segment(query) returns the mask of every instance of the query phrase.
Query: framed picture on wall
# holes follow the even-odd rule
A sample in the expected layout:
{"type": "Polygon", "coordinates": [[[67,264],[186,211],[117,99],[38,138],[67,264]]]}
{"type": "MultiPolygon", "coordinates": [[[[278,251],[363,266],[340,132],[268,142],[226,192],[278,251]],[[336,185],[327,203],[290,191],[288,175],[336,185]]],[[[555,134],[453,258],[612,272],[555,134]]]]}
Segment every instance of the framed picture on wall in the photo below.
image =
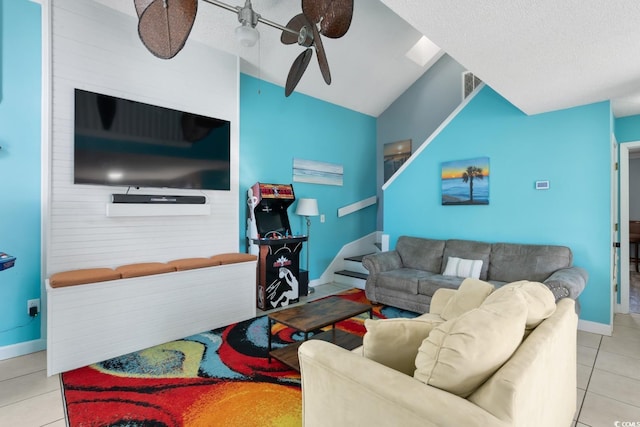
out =
{"type": "Polygon", "coordinates": [[[384,144],[383,150],[384,158],[384,183],[398,170],[411,155],[412,149],[412,140],[410,139],[384,144]]]}
{"type": "Polygon", "coordinates": [[[293,181],[296,182],[341,186],[343,185],[343,179],[344,169],[343,165],[337,164],[293,158],[293,181]]]}
{"type": "Polygon", "coordinates": [[[443,162],[441,175],[442,189],[442,205],[489,205],[489,157],[480,157],[471,159],[443,162]]]}

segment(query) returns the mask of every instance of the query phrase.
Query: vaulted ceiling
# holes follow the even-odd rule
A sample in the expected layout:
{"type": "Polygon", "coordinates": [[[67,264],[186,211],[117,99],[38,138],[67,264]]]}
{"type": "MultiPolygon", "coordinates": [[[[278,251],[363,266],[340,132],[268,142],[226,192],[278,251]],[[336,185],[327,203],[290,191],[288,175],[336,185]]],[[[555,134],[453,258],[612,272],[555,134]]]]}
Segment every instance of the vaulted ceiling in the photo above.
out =
{"type": "Polygon", "coordinates": [[[395,12],[437,44],[455,59],[528,115],[612,99],[615,116],[623,116],[640,113],[640,2],[633,0],[484,0],[480,1],[464,0],[382,0],[395,12]]]}
{"type": "MultiPolygon", "coordinates": [[[[536,114],[611,99],[614,113],[618,117],[640,113],[640,3],[636,0],[386,0],[355,0],[353,21],[348,33],[341,39],[323,39],[333,80],[329,87],[324,83],[314,56],[296,91],[377,117],[445,52],[527,114],[536,114]],[[419,64],[406,55],[425,35],[428,39],[421,42],[425,48],[426,62],[419,64]]],[[[200,1],[197,18],[190,38],[240,56],[242,72],[284,86],[290,65],[303,49],[296,45],[286,46],[280,43],[280,32],[261,23],[256,27],[261,35],[259,43],[251,48],[240,47],[233,36],[238,23],[234,13],[200,1]]],[[[283,24],[301,11],[299,0],[252,0],[253,8],[265,18],[283,24]]],[[[132,16],[136,16],[132,0],[94,0],[132,16]]],[[[243,6],[244,0],[227,0],[229,4],[243,6]]]]}

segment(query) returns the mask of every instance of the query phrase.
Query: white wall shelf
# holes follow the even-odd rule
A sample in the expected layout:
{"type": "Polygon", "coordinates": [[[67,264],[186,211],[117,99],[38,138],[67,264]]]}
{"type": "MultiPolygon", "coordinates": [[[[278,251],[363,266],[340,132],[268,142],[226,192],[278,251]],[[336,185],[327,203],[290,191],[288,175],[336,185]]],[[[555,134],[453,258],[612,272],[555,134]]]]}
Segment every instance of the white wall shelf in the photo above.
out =
{"type": "Polygon", "coordinates": [[[211,215],[211,204],[142,204],[120,203],[107,203],[106,208],[106,217],[136,217],[159,216],[202,216],[211,215]]]}
{"type": "Polygon", "coordinates": [[[377,196],[373,196],[366,199],[338,209],[338,214],[337,212],[338,217],[342,217],[360,210],[377,203],[377,196]]]}

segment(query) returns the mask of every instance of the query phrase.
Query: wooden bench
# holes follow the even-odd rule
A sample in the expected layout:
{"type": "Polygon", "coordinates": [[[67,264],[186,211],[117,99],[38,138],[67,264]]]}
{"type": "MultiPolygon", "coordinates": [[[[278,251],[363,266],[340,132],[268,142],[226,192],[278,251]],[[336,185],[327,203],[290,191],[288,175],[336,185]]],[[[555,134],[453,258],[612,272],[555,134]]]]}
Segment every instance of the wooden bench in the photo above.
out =
{"type": "Polygon", "coordinates": [[[220,254],[209,258],[189,258],[160,263],[141,263],[111,268],[94,268],[55,273],[46,281],[47,301],[47,374],[51,375],[85,366],[236,322],[256,317],[256,257],[248,254],[220,254]]]}

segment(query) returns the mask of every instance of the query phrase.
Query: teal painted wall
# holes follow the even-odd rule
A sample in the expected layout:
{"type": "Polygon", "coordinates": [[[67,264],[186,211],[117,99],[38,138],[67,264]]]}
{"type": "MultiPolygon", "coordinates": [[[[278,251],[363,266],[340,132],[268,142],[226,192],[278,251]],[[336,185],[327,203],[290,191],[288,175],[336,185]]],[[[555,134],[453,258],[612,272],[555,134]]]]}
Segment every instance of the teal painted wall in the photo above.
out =
{"type": "MultiPolygon", "coordinates": [[[[376,191],[376,122],[375,118],[294,92],[289,98],[285,97],[283,88],[241,73],[240,84],[240,240],[241,251],[246,249],[246,192],[255,182],[274,183],[292,183],[297,198],[317,198],[320,212],[326,214],[326,223],[320,223],[319,217],[311,218],[310,280],[318,279],[344,244],[360,238],[376,230],[376,207],[372,206],[341,218],[337,218],[337,209],[375,195],[376,191]],[[340,164],[344,166],[344,186],[335,186],[300,183],[293,183],[292,167],[294,158],[340,164]]],[[[296,202],[288,209],[292,232],[304,234],[306,229],[303,218],[294,214],[296,202]]],[[[305,248],[301,255],[301,267],[306,263],[305,248]]]]}
{"type": "Polygon", "coordinates": [[[3,196],[0,205],[0,251],[6,252],[17,257],[15,267],[0,272],[0,347],[33,340],[40,338],[40,318],[33,320],[27,315],[27,299],[41,298],[41,245],[40,228],[41,168],[40,164],[41,146],[41,114],[40,110],[41,90],[41,36],[40,5],[27,0],[0,0],[0,147],[0,184],[3,196]]]}
{"type": "Polygon", "coordinates": [[[392,248],[399,235],[405,234],[424,237],[473,239],[483,241],[567,245],[573,250],[574,264],[586,268],[590,275],[588,284],[580,299],[582,307],[581,319],[610,324],[610,208],[611,204],[610,151],[611,116],[609,101],[550,113],[527,116],[490,88],[485,86],[473,99],[385,191],[384,221],[386,233],[390,234],[392,248]],[[483,157],[490,157],[490,204],[486,206],[441,206],[441,162],[483,157]],[[534,189],[535,180],[550,180],[550,189],[545,191],[534,189]]]}
{"type": "Polygon", "coordinates": [[[615,133],[617,141],[620,143],[640,141],[640,115],[634,115],[615,119],[615,133]]]}

